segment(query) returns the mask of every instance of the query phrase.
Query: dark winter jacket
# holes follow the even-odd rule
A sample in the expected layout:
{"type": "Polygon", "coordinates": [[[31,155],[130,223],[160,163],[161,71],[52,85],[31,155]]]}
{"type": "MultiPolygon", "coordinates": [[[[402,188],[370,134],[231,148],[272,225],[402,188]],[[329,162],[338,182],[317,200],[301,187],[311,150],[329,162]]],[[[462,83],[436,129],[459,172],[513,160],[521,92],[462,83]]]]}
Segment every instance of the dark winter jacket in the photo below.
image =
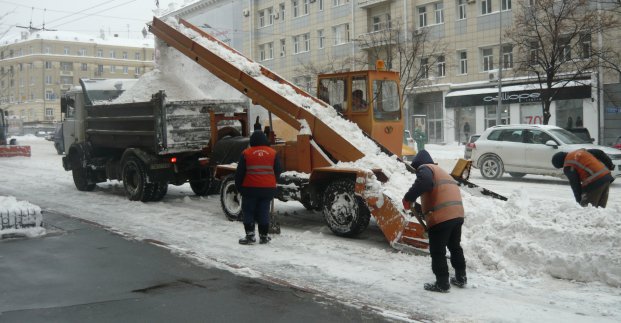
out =
{"type": "MultiPolygon", "coordinates": [[[[583,190],[586,192],[592,191],[600,187],[606,183],[614,182],[614,178],[611,174],[607,174],[607,175],[594,181],[585,187],[582,187],[581,180],[577,171],[572,167],[564,167],[563,170],[564,174],[567,176],[575,198],[577,202],[580,202],[583,190]]],[[[602,151],[598,149],[588,149],[587,151],[600,161],[610,170],[614,170],[614,165],[608,155],[602,151]]]]}
{"type": "Polygon", "coordinates": [[[434,164],[434,161],[426,150],[420,150],[410,165],[416,169],[416,179],[414,183],[405,195],[403,199],[413,202],[424,193],[432,190],[434,185],[433,178],[433,173],[430,168],[426,167],[418,167],[425,164],[434,164]]]}
{"type": "MultiPolygon", "coordinates": [[[[261,198],[273,198],[276,193],[276,189],[272,188],[252,187],[241,187],[246,173],[246,161],[243,154],[242,154],[239,161],[235,175],[235,182],[237,190],[244,196],[249,196],[261,198]]],[[[254,131],[251,136],[249,143],[251,147],[264,146],[269,146],[269,142],[266,136],[260,129],[254,131]]],[[[277,180],[283,171],[279,156],[276,156],[274,163],[274,174],[277,180]]]]}

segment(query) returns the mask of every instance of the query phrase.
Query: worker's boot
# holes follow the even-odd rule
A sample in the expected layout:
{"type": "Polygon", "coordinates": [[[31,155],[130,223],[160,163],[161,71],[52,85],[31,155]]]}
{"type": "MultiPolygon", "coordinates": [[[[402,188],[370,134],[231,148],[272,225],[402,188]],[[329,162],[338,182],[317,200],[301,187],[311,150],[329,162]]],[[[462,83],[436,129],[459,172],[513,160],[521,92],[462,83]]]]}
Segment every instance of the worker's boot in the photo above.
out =
{"type": "Polygon", "coordinates": [[[461,274],[457,273],[455,277],[451,277],[450,280],[450,282],[451,284],[460,288],[465,288],[467,284],[467,278],[465,274],[466,273],[461,274]]]}
{"type": "Polygon", "coordinates": [[[259,243],[261,244],[265,244],[269,242],[270,240],[271,242],[271,238],[266,234],[265,235],[261,234],[260,236],[260,240],[259,243]]]}
{"type": "Polygon", "coordinates": [[[254,244],[256,242],[255,233],[253,232],[247,232],[245,237],[239,239],[239,244],[246,245],[250,244],[254,244]]]}
{"type": "Polygon", "coordinates": [[[448,293],[450,288],[450,285],[446,284],[447,285],[442,285],[437,282],[433,283],[425,283],[424,285],[424,289],[428,291],[439,292],[444,293],[448,293]]]}

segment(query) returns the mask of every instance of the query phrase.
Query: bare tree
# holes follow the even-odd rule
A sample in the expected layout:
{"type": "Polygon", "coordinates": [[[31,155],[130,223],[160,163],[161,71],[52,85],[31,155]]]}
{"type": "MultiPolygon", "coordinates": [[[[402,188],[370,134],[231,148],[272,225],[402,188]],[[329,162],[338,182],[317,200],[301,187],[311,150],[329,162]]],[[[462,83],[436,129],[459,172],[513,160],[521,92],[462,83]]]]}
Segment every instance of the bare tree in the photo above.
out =
{"type": "Polygon", "coordinates": [[[505,33],[506,37],[510,39],[518,50],[519,59],[514,69],[516,73],[537,78],[541,91],[543,118],[543,123],[547,125],[551,116],[550,107],[552,102],[561,89],[576,81],[590,77],[591,73],[597,68],[599,59],[607,57],[613,52],[608,47],[600,48],[592,46],[592,39],[618,25],[618,21],[608,12],[597,10],[595,2],[586,0],[538,0],[534,1],[521,1],[518,10],[514,10],[513,25],[505,33]]]}

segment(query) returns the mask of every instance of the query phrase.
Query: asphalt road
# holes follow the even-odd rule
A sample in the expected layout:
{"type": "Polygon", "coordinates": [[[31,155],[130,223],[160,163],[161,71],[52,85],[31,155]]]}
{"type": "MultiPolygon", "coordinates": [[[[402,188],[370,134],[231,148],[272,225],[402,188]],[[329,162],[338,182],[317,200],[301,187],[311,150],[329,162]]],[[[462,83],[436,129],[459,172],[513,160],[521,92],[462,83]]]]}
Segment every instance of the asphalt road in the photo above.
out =
{"type": "Polygon", "coordinates": [[[61,214],[43,213],[48,232],[46,236],[33,239],[0,239],[0,322],[383,322],[389,319],[370,310],[351,307],[314,293],[255,279],[234,275],[228,271],[200,266],[172,254],[166,249],[150,243],[128,239],[91,224],[61,214]]]}

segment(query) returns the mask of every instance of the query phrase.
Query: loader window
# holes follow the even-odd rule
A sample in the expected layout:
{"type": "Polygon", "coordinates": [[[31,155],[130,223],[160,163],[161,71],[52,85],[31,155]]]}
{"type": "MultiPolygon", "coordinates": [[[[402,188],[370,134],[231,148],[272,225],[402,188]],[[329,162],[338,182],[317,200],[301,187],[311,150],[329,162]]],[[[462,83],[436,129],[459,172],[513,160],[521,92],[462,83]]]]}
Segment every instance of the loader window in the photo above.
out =
{"type": "Polygon", "coordinates": [[[329,104],[333,106],[338,112],[343,113],[347,110],[347,101],[346,103],[348,89],[346,84],[347,84],[345,79],[322,79],[319,83],[318,95],[320,99],[329,104]]]}
{"type": "Polygon", "coordinates": [[[395,121],[401,119],[400,101],[397,83],[395,81],[381,80],[375,80],[373,83],[373,98],[372,102],[374,109],[374,114],[375,120],[384,121],[395,121]]]}
{"type": "Polygon", "coordinates": [[[369,99],[368,101],[367,84],[368,84],[366,76],[361,77],[352,77],[352,112],[364,112],[368,110],[368,105],[369,99]]]}

